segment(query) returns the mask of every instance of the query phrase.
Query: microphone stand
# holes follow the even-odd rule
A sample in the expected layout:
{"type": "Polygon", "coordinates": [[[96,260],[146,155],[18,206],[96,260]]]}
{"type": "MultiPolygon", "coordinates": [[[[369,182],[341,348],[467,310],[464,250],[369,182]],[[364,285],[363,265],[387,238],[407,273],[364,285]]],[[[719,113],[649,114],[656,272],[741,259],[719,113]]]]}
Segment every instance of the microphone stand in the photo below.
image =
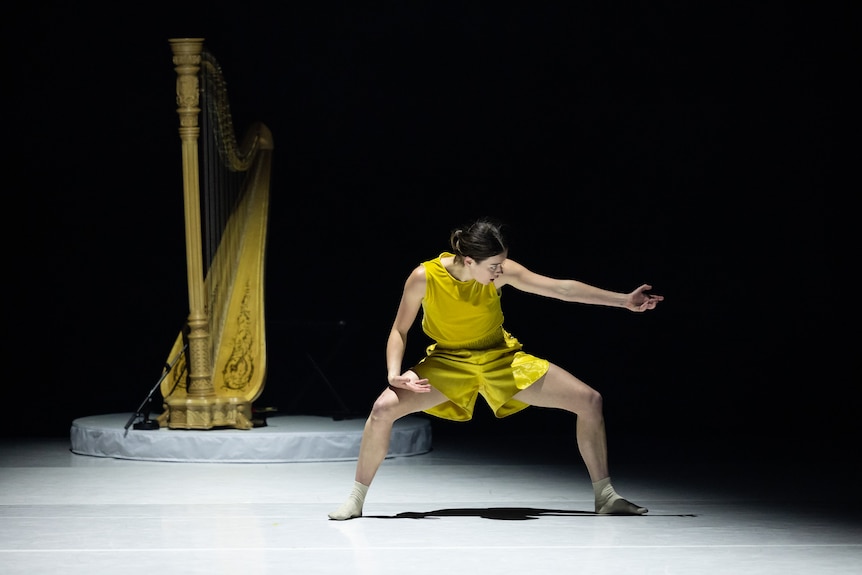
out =
{"type": "Polygon", "coordinates": [[[151,410],[151,404],[153,395],[187,348],[187,342],[183,348],[171,362],[165,364],[162,375],[135,412],[129,419],[124,427],[126,433],[136,418],[143,417],[143,421],[134,423],[134,429],[141,430],[151,430],[160,428],[158,421],[149,419],[149,415],[151,410]]]}

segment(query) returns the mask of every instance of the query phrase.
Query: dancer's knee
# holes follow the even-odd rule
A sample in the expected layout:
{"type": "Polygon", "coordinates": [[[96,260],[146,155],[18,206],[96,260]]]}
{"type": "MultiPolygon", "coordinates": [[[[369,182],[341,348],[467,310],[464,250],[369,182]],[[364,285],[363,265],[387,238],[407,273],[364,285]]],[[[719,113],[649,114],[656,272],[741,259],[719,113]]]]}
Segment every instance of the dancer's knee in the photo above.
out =
{"type": "Polygon", "coordinates": [[[372,407],[370,416],[373,420],[393,421],[398,418],[399,399],[396,393],[390,389],[386,389],[375,401],[372,407]]]}
{"type": "Polygon", "coordinates": [[[584,397],[583,406],[579,415],[598,417],[601,417],[603,412],[603,397],[599,392],[593,389],[589,389],[584,397]]]}

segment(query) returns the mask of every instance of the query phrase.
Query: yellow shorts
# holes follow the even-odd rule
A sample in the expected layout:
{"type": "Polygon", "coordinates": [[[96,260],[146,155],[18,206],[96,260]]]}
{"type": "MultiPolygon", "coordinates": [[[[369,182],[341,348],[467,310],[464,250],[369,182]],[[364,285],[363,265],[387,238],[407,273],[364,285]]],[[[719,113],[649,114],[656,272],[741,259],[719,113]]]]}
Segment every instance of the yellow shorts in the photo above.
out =
{"type": "Polygon", "coordinates": [[[422,378],[428,378],[430,385],[444,394],[448,401],[429,409],[425,413],[453,421],[467,421],[472,418],[477,396],[482,395],[497,418],[502,418],[525,409],[529,405],[511,398],[520,391],[528,387],[545,375],[549,368],[549,362],[521,351],[523,345],[503,329],[502,336],[489,347],[449,349],[434,343],[427,348],[425,357],[412,369],[422,378]]]}

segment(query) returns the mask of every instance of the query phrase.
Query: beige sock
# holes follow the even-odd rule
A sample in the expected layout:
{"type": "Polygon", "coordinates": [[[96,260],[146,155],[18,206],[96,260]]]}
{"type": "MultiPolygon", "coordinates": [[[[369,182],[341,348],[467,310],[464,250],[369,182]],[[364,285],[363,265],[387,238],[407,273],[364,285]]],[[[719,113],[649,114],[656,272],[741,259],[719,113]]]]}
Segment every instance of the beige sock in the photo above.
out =
{"type": "Polygon", "coordinates": [[[329,518],[335,520],[344,520],[361,517],[365,498],[369,487],[355,480],[353,488],[347,500],[335,511],[328,514],[329,518]]]}
{"type": "Polygon", "coordinates": [[[597,514],[630,515],[642,515],[648,512],[646,508],[637,506],[624,499],[615,492],[609,477],[592,483],[595,497],[595,510],[597,514]]]}

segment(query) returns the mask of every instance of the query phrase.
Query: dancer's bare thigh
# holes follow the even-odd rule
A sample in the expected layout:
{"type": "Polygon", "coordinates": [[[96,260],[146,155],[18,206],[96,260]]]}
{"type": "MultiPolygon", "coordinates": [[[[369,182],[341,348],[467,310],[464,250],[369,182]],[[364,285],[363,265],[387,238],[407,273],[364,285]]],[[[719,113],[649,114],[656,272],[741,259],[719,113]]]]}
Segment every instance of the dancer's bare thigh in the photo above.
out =
{"type": "Polygon", "coordinates": [[[534,384],[516,394],[514,398],[534,406],[560,408],[577,413],[594,400],[596,392],[585,383],[564,369],[552,363],[547,373],[534,384]]]}
{"type": "Polygon", "coordinates": [[[445,402],[448,399],[439,390],[432,388],[427,392],[416,392],[399,388],[388,387],[382,394],[378,402],[382,400],[388,405],[397,418],[410,414],[426,410],[445,402]]]}

